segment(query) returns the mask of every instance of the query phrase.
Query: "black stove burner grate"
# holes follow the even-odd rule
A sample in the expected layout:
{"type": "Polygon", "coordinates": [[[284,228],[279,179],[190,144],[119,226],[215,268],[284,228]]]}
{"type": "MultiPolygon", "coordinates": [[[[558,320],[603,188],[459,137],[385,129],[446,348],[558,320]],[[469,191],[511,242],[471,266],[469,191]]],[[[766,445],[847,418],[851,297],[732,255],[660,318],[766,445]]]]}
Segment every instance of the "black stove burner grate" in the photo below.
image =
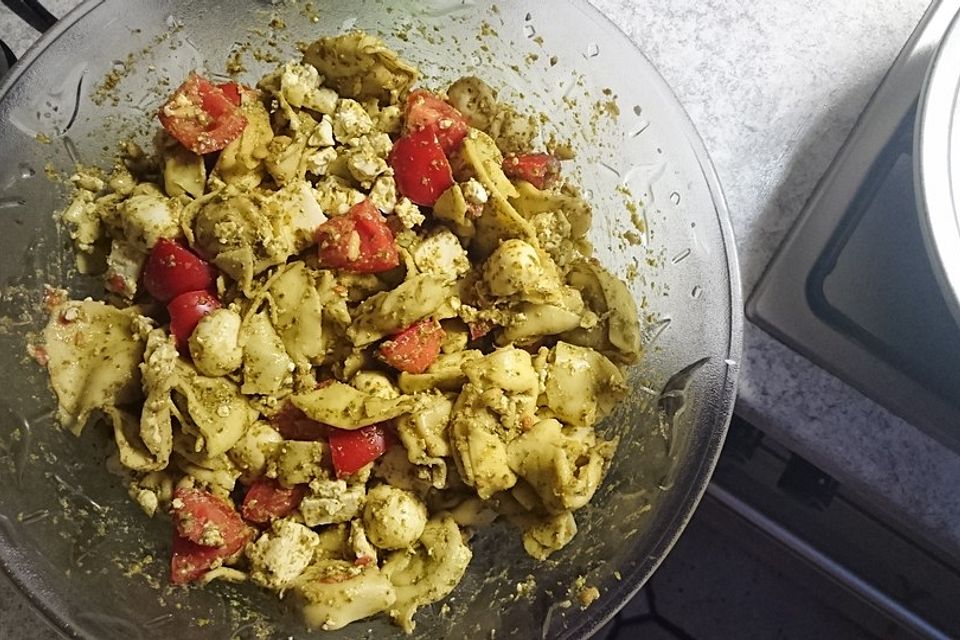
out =
{"type": "Polygon", "coordinates": [[[4,6],[5,6],[39,32],[44,32],[54,25],[57,20],[41,3],[36,0],[0,0],[4,6]]]}
{"type": "MultiPolygon", "coordinates": [[[[0,0],[3,5],[36,30],[43,33],[56,23],[57,18],[53,15],[37,0],[0,0]]],[[[2,52],[2,60],[0,60],[0,77],[6,74],[9,69],[14,65],[17,59],[15,54],[5,41],[0,40],[0,52],[2,52]]]]}

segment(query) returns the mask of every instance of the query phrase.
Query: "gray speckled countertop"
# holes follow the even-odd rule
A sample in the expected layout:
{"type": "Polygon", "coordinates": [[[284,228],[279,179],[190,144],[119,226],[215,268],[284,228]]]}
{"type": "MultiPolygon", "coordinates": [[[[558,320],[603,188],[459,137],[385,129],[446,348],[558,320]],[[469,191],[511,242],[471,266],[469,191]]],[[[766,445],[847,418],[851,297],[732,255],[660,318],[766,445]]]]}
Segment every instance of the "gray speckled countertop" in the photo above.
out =
{"type": "MultiPolygon", "coordinates": [[[[775,0],[755,3],[714,0],[672,0],[660,2],[631,2],[627,0],[590,0],[628,33],[659,69],[684,104],[705,141],[724,186],[738,242],[745,293],[749,293],[881,79],[927,7],[927,0],[775,0]]],[[[747,322],[738,412],[787,444],[870,501],[912,525],[931,540],[955,551],[960,545],[960,458],[747,322]]],[[[0,576],[0,637],[47,638],[52,633],[23,603],[22,599],[0,576]]],[[[36,37],[6,10],[0,8],[0,36],[19,53],[36,37]]],[[[60,15],[77,0],[48,0],[45,4],[60,15]]]]}

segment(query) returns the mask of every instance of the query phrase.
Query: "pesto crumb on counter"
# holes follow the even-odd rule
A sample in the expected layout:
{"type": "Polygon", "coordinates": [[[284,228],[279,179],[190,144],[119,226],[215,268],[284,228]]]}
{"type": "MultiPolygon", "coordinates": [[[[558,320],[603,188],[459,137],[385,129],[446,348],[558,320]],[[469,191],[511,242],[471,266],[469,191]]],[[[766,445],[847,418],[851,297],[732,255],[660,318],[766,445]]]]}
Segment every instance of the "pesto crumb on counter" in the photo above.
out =
{"type": "MultiPolygon", "coordinates": [[[[49,296],[50,322],[30,353],[47,371],[59,401],[59,423],[78,435],[90,422],[105,421],[117,447],[110,467],[122,469],[131,499],[174,531],[169,573],[172,584],[248,581],[300,605],[306,625],[330,631],[381,613],[410,633],[418,609],[448,597],[470,568],[472,531],[501,519],[513,524],[526,553],[540,561],[552,557],[577,537],[576,512],[590,502],[603,481],[619,444],[596,427],[627,395],[626,370],[642,357],[638,313],[629,289],[590,255],[591,210],[561,166],[573,152],[556,140],[540,143],[539,119],[523,115],[478,76],[463,77],[447,87],[419,85],[420,71],[373,35],[355,31],[305,45],[302,59],[284,63],[252,85],[214,81],[192,72],[159,110],[155,149],[125,143],[113,170],[81,169],[73,178],[74,198],[60,216],[74,243],[79,271],[104,281],[104,300],[49,296]]],[[[601,595],[580,579],[575,598],[585,608],[601,595]]],[[[532,575],[515,585],[517,599],[531,597],[538,583],[532,575]]],[[[229,69],[243,71],[235,55],[229,69]]]]}

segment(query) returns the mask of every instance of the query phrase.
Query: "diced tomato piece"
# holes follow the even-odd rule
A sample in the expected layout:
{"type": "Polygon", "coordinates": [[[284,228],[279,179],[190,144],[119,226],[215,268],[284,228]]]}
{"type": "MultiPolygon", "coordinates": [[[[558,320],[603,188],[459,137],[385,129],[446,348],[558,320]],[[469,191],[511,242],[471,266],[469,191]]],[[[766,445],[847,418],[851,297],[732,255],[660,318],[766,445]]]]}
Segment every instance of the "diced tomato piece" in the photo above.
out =
{"type": "Polygon", "coordinates": [[[119,294],[123,294],[127,289],[127,282],[120,274],[115,274],[106,279],[105,287],[108,291],[119,294]]]}
{"type": "Polygon", "coordinates": [[[171,561],[171,583],[177,585],[189,583],[201,578],[219,560],[224,560],[233,556],[240,552],[253,536],[253,529],[248,527],[242,535],[223,547],[212,547],[199,545],[174,533],[171,561]]]}
{"type": "Polygon", "coordinates": [[[369,200],[364,200],[351,208],[349,212],[345,215],[332,218],[318,227],[316,233],[320,262],[322,266],[360,273],[375,273],[389,270],[399,265],[399,256],[394,236],[388,227],[384,218],[369,200]]]}
{"type": "Polygon", "coordinates": [[[149,255],[144,270],[143,283],[147,291],[158,301],[165,303],[185,292],[202,290],[211,288],[216,278],[216,271],[214,267],[185,247],[170,239],[162,238],[156,242],[149,255]]]}
{"type": "Polygon", "coordinates": [[[495,325],[490,320],[481,319],[468,324],[470,339],[472,340],[476,340],[485,336],[493,329],[495,325]]]}
{"type": "Polygon", "coordinates": [[[305,493],[305,485],[296,485],[292,487],[284,487],[278,480],[264,477],[257,480],[247,490],[241,509],[241,514],[245,520],[258,524],[268,524],[272,519],[286,517],[297,508],[305,493]]]}
{"type": "Polygon", "coordinates": [[[158,116],[164,128],[183,145],[194,153],[201,155],[222,149],[235,139],[240,136],[247,124],[247,120],[238,105],[239,101],[234,103],[232,89],[229,96],[224,89],[195,73],[191,74],[160,110],[158,116]]]}
{"type": "Polygon", "coordinates": [[[338,478],[352,475],[369,463],[375,460],[385,453],[388,447],[388,436],[386,428],[383,424],[375,424],[355,430],[344,430],[331,428],[328,438],[333,465],[338,478]]]}
{"type": "Polygon", "coordinates": [[[174,494],[172,515],[175,526],[171,564],[171,583],[182,584],[198,579],[218,561],[230,558],[240,552],[253,535],[254,531],[226,501],[208,492],[195,489],[178,489],[174,494]]]}
{"type": "Polygon", "coordinates": [[[469,131],[469,127],[463,115],[456,109],[431,92],[418,88],[409,94],[406,103],[405,131],[409,132],[424,129],[433,129],[440,145],[446,154],[450,154],[458,149],[469,131]]]}
{"type": "Polygon", "coordinates": [[[207,291],[192,291],[181,294],[172,300],[167,306],[168,313],[170,317],[170,332],[175,338],[179,352],[184,355],[187,351],[189,339],[200,320],[214,310],[221,308],[221,303],[215,295],[207,291]]]}
{"type": "Polygon", "coordinates": [[[401,371],[417,374],[422,373],[435,361],[439,355],[442,343],[445,337],[445,332],[437,321],[432,318],[427,318],[412,325],[381,344],[379,351],[380,358],[389,365],[401,371]]]}
{"type": "Polygon", "coordinates": [[[558,159],[550,154],[542,153],[531,153],[533,154],[511,155],[506,157],[503,162],[502,168],[507,177],[526,181],[539,189],[544,189],[554,184],[559,177],[560,171],[560,164],[558,159]]]}
{"type": "Polygon", "coordinates": [[[371,557],[365,555],[357,557],[354,561],[355,566],[363,567],[367,566],[375,560],[371,557]]]}
{"type": "Polygon", "coordinates": [[[223,92],[226,98],[235,105],[239,106],[241,103],[242,93],[242,89],[241,85],[235,82],[225,82],[217,85],[223,92]]]}
{"type": "Polygon", "coordinates": [[[454,184],[451,166],[433,128],[426,128],[412,131],[397,140],[392,149],[388,161],[394,171],[396,183],[400,193],[418,205],[433,206],[443,192],[454,184]]]}
{"type": "Polygon", "coordinates": [[[209,492],[196,489],[177,489],[174,493],[172,516],[178,535],[200,546],[221,547],[230,543],[243,534],[248,527],[231,505],[221,498],[209,492]]]}
{"type": "Polygon", "coordinates": [[[320,440],[326,437],[329,427],[310,418],[302,411],[291,403],[288,402],[276,413],[271,416],[270,421],[273,427],[287,440],[308,441],[320,440]]]}

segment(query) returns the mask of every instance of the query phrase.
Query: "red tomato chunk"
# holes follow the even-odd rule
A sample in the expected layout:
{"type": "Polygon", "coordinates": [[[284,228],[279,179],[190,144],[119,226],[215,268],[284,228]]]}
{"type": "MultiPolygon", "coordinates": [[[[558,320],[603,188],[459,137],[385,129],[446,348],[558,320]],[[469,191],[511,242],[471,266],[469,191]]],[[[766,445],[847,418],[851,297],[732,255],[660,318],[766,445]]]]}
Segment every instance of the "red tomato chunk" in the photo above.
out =
{"type": "Polygon", "coordinates": [[[248,122],[239,107],[239,90],[221,88],[196,73],[191,73],[161,109],[158,115],[162,125],[171,135],[192,152],[201,155],[220,150],[240,136],[248,122]]]}
{"type": "Polygon", "coordinates": [[[209,492],[196,489],[177,489],[174,494],[172,516],[179,535],[197,544],[207,546],[220,547],[239,535],[247,528],[233,507],[223,499],[209,492]]]}
{"type": "Polygon", "coordinates": [[[489,334],[495,326],[490,320],[481,319],[468,324],[470,340],[477,340],[489,334]]]}
{"type": "Polygon", "coordinates": [[[276,413],[269,418],[273,427],[287,440],[306,441],[317,441],[326,437],[329,427],[310,418],[300,409],[288,402],[276,413]]]}
{"type": "Polygon", "coordinates": [[[432,129],[441,147],[445,153],[449,155],[458,149],[469,131],[469,126],[461,113],[455,108],[445,102],[439,97],[423,89],[418,89],[411,92],[406,100],[405,132],[417,131],[425,129],[432,129]]]}
{"type": "Polygon", "coordinates": [[[331,452],[332,461],[338,478],[352,475],[371,462],[375,460],[385,453],[388,447],[387,432],[383,424],[375,424],[355,430],[344,430],[331,428],[328,440],[331,452]]]}
{"type": "Polygon", "coordinates": [[[250,522],[258,524],[268,524],[272,519],[286,517],[297,508],[305,493],[305,485],[296,485],[292,487],[284,487],[278,480],[269,478],[260,478],[253,483],[247,491],[241,509],[241,513],[244,519],[250,522]]]}
{"type": "Polygon", "coordinates": [[[510,178],[524,180],[541,190],[553,185],[559,177],[560,171],[559,160],[553,156],[545,153],[532,153],[534,154],[512,155],[505,158],[502,167],[505,174],[510,178]]]}
{"type": "Polygon", "coordinates": [[[170,332],[175,338],[178,350],[182,354],[186,354],[188,350],[188,341],[200,320],[207,315],[217,309],[221,308],[221,303],[215,295],[206,291],[192,291],[180,295],[173,299],[167,306],[168,313],[170,317],[170,332]]]}
{"type": "Polygon", "coordinates": [[[390,339],[381,344],[379,351],[380,358],[389,365],[401,371],[417,374],[425,372],[439,355],[442,343],[445,337],[445,333],[437,321],[432,318],[427,318],[414,324],[395,335],[390,339]]]}
{"type": "Polygon", "coordinates": [[[316,234],[320,262],[321,266],[359,273],[376,273],[389,270],[399,265],[399,255],[393,234],[388,227],[384,218],[368,199],[356,205],[345,215],[332,218],[318,227],[316,234]]]}
{"type": "Polygon", "coordinates": [[[243,88],[236,82],[219,83],[217,86],[223,92],[225,97],[236,106],[240,106],[242,99],[242,94],[243,88]]]}
{"type": "Polygon", "coordinates": [[[196,580],[213,567],[216,562],[227,559],[237,554],[253,536],[253,529],[243,522],[238,513],[224,500],[208,492],[195,489],[178,489],[174,494],[172,517],[176,528],[174,536],[171,564],[171,583],[182,584],[196,580]]]}
{"type": "Polygon", "coordinates": [[[416,204],[433,207],[441,194],[454,184],[451,167],[433,127],[413,131],[397,140],[392,149],[388,161],[394,171],[396,183],[400,193],[416,204]]]}
{"type": "Polygon", "coordinates": [[[165,303],[183,293],[211,288],[216,278],[216,271],[214,267],[185,247],[172,240],[161,238],[156,243],[149,254],[144,272],[144,287],[156,300],[165,303]]]}

